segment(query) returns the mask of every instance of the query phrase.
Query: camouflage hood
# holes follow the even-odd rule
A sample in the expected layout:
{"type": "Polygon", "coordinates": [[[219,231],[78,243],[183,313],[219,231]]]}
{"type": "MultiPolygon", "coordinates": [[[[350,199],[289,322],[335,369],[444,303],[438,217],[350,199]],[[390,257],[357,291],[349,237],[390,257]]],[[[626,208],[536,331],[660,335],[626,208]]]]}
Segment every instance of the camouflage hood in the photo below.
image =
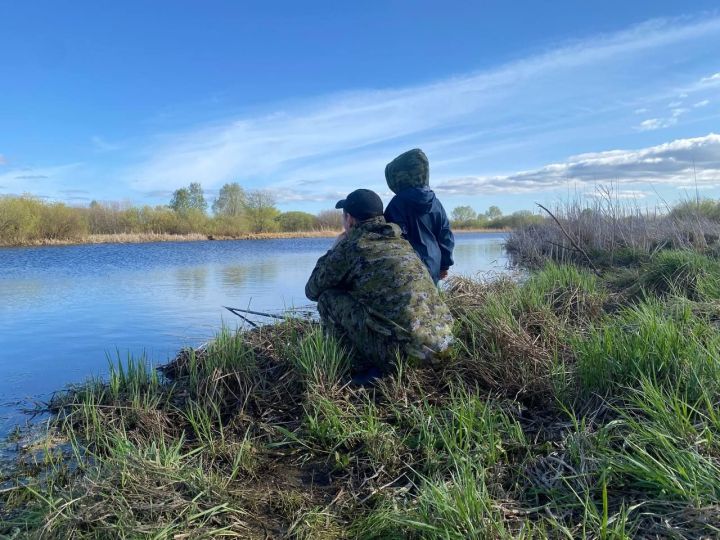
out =
{"type": "Polygon", "coordinates": [[[387,223],[382,215],[359,223],[351,232],[348,236],[352,238],[356,238],[360,236],[369,234],[376,235],[387,238],[401,237],[402,235],[399,227],[395,224],[387,223]]]}
{"type": "Polygon", "coordinates": [[[427,157],[423,151],[419,149],[412,149],[398,156],[385,167],[385,175],[387,183],[390,189],[396,194],[409,187],[421,188],[429,186],[429,162],[427,157]]]}

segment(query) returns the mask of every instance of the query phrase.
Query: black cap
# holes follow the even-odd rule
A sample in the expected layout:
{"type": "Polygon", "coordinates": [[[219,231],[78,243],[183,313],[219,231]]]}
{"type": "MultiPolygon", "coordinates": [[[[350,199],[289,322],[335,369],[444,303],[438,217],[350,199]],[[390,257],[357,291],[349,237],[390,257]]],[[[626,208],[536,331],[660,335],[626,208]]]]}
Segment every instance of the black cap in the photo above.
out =
{"type": "Polygon", "coordinates": [[[383,215],[383,203],[379,196],[373,191],[366,189],[359,189],[352,192],[344,199],[337,202],[334,208],[342,209],[356,219],[362,221],[383,215]]]}

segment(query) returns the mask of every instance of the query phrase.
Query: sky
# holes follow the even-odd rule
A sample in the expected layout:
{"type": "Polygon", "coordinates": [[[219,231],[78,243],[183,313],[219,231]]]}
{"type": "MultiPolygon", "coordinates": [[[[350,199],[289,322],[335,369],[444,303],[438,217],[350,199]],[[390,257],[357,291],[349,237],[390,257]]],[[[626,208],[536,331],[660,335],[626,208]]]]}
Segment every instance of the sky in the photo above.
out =
{"type": "Polygon", "coordinates": [[[384,178],[384,165],[404,150],[421,147],[431,160],[431,185],[447,209],[468,204],[480,212],[494,204],[508,212],[579,197],[591,202],[607,196],[648,207],[697,196],[720,198],[720,12],[715,1],[483,1],[268,1],[168,0],[111,2],[51,0],[23,2],[0,0],[0,195],[27,194],[76,205],[97,201],[128,201],[134,204],[167,204],[174,189],[200,181],[210,201],[226,182],[238,182],[247,189],[270,189],[282,210],[320,211],[359,186],[376,190],[387,202],[391,195],[384,178]]]}

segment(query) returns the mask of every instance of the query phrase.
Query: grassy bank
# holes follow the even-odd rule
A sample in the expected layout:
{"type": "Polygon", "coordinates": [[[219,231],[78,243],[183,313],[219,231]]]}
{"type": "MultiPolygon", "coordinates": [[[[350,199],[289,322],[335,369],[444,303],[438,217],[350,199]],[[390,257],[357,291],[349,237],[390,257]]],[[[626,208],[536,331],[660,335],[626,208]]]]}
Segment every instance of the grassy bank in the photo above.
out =
{"type": "MultiPolygon", "coordinates": [[[[27,246],[46,246],[69,245],[123,243],[172,242],[182,242],[216,240],[251,240],[274,239],[307,238],[324,238],[337,236],[340,232],[339,230],[318,230],[316,231],[281,232],[251,233],[246,233],[234,235],[209,235],[197,233],[179,234],[153,233],[128,233],[106,234],[92,234],[81,238],[71,239],[38,239],[14,245],[12,247],[27,246]]],[[[0,244],[0,247],[11,247],[7,245],[0,244]]]]}
{"type": "MultiPolygon", "coordinates": [[[[81,238],[69,239],[53,239],[43,238],[12,245],[0,243],[0,247],[55,246],[92,244],[166,242],[183,242],[217,240],[252,240],[306,238],[328,238],[337,237],[341,230],[326,230],[283,232],[247,233],[232,235],[211,235],[196,233],[180,234],[158,233],[127,233],[105,234],[90,234],[81,238]]],[[[480,229],[455,230],[457,234],[472,233],[508,232],[508,230],[480,229]]]]}
{"type": "Polygon", "coordinates": [[[116,362],[107,381],[91,380],[54,397],[51,418],[38,434],[16,433],[18,459],[0,478],[0,534],[13,538],[443,538],[708,538],[720,536],[720,285],[717,259],[691,251],[665,250],[633,268],[634,279],[627,279],[626,270],[608,269],[600,275],[574,266],[547,264],[522,283],[501,279],[486,283],[456,278],[446,295],[456,320],[456,340],[450,359],[439,368],[400,366],[396,374],[367,389],[349,384],[349,356],[312,323],[296,319],[238,334],[224,330],[202,351],[185,351],[159,373],[140,358],[116,362]]]}

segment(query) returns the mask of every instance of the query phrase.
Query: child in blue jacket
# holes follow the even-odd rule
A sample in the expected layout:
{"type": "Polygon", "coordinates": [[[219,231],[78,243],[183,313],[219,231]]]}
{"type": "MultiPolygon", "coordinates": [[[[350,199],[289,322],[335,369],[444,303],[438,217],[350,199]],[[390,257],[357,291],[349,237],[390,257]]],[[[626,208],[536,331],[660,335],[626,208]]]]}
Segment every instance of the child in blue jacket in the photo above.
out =
{"type": "Polygon", "coordinates": [[[405,238],[409,241],[420,258],[428,268],[431,276],[436,283],[447,276],[448,270],[453,263],[452,254],[454,246],[454,237],[445,210],[429,186],[429,160],[421,149],[412,149],[397,157],[386,166],[385,173],[387,184],[395,195],[387,206],[384,214],[386,221],[399,225],[405,238]]]}

